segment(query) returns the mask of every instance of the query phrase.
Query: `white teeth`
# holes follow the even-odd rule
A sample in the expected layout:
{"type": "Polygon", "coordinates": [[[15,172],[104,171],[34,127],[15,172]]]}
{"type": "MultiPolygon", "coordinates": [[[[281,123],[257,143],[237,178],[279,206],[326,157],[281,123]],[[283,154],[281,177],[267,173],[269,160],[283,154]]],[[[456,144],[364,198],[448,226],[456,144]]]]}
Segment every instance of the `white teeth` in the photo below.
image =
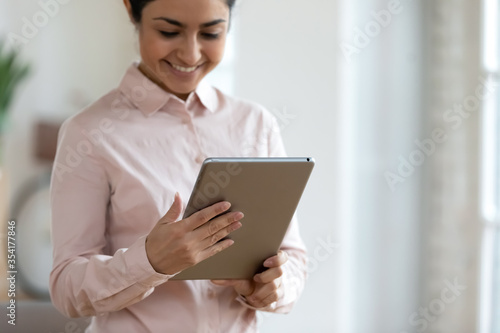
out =
{"type": "Polygon", "coordinates": [[[188,67],[190,68],[183,67],[173,64],[172,63],[173,68],[182,72],[186,72],[187,73],[192,72],[197,69],[197,66],[193,67],[188,67]]]}

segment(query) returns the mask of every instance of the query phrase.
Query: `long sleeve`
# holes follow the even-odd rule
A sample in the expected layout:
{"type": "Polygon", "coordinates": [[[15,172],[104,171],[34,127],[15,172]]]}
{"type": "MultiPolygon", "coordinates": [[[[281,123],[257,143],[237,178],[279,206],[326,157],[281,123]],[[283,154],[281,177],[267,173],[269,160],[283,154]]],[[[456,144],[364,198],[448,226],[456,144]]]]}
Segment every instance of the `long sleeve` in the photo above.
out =
{"type": "MultiPolygon", "coordinates": [[[[288,313],[301,295],[307,278],[307,250],[300,236],[298,220],[295,213],[279,249],[287,252],[289,258],[287,262],[283,267],[282,285],[284,289],[283,297],[276,302],[265,308],[254,308],[247,303],[243,297],[238,297],[239,302],[252,309],[268,312],[281,313],[288,313]]],[[[265,126],[269,129],[267,134],[268,154],[269,157],[283,157],[287,156],[281,136],[279,125],[275,117],[266,112],[269,116],[265,126]]]]}
{"type": "Polygon", "coordinates": [[[53,303],[60,311],[70,317],[91,316],[119,310],[143,299],[153,292],[154,288],[168,280],[170,276],[159,274],[150,265],[145,252],[145,235],[136,240],[130,247],[120,249],[112,254],[105,254],[108,246],[106,218],[110,195],[110,186],[99,156],[99,143],[91,140],[73,117],[64,122],[59,132],[57,152],[51,180],[52,237],[54,261],[50,279],[50,292],[53,303]]]}

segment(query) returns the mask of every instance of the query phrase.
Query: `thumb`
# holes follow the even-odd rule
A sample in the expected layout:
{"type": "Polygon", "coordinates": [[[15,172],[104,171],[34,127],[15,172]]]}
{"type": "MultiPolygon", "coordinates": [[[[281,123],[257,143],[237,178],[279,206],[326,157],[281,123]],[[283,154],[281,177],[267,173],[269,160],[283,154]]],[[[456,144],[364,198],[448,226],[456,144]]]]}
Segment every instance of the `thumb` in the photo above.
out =
{"type": "Polygon", "coordinates": [[[217,285],[226,286],[234,285],[235,283],[235,281],[233,280],[211,280],[211,282],[217,285]]]}
{"type": "Polygon", "coordinates": [[[182,210],[182,201],[178,192],[177,191],[174,197],[174,200],[170,208],[160,221],[160,223],[164,224],[176,222],[179,217],[182,210]]]}
{"type": "Polygon", "coordinates": [[[255,289],[255,286],[252,281],[248,280],[211,280],[213,284],[224,286],[233,286],[236,292],[243,296],[247,296],[252,295],[255,289]]]}

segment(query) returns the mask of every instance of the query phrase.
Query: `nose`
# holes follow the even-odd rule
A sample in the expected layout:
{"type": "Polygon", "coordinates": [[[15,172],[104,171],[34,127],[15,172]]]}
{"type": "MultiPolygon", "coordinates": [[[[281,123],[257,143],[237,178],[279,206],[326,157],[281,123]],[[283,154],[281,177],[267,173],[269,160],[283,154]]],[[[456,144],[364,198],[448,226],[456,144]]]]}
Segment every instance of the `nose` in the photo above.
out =
{"type": "Polygon", "coordinates": [[[198,40],[196,36],[187,36],[183,41],[178,50],[177,55],[179,59],[189,66],[193,66],[197,65],[201,57],[202,52],[201,51],[201,45],[198,40]]]}

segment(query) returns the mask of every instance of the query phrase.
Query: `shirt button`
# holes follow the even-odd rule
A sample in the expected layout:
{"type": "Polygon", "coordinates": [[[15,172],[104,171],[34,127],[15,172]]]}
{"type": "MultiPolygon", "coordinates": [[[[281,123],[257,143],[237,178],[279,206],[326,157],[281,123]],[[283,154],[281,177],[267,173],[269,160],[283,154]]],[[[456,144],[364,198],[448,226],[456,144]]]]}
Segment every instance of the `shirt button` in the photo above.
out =
{"type": "Polygon", "coordinates": [[[210,289],[208,291],[208,297],[212,299],[215,298],[216,294],[216,292],[214,290],[210,289]]]}

